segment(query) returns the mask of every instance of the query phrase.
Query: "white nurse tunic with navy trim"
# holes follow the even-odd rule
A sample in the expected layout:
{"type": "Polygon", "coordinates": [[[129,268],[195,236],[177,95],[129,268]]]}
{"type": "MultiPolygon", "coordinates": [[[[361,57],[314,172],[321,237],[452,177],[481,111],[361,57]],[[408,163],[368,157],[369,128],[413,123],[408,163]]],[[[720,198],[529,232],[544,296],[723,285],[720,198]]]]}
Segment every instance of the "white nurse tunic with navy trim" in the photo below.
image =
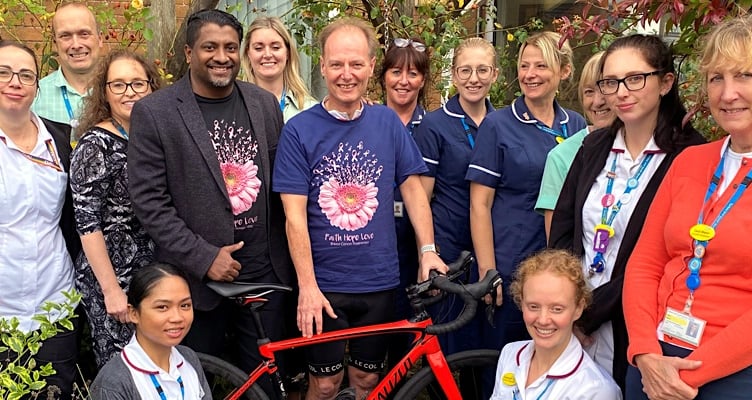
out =
{"type": "Polygon", "coordinates": [[[526,387],[527,376],[534,351],[533,341],[520,341],[507,344],[502,350],[497,367],[495,387],[490,400],[621,400],[622,396],[619,388],[610,376],[585,353],[577,339],[572,334],[568,346],[547,373],[543,375],[526,387]]]}

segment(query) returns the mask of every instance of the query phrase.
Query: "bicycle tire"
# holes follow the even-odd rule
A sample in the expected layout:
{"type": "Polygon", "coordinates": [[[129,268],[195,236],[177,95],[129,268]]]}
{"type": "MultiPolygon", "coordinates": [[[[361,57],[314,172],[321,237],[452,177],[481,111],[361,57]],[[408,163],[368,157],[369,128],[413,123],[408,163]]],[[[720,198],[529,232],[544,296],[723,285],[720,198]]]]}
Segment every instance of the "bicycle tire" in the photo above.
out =
{"type": "MultiPolygon", "coordinates": [[[[490,368],[492,375],[497,364],[500,352],[495,350],[469,350],[447,356],[447,362],[463,395],[463,400],[485,400],[482,390],[482,380],[483,372],[490,368]]],[[[394,400],[413,400],[417,399],[426,400],[459,400],[457,399],[448,399],[439,385],[430,367],[426,366],[421,369],[414,375],[406,381],[404,385],[396,395],[394,400]]]]}
{"type": "MultiPolygon", "coordinates": [[[[204,372],[207,378],[214,399],[224,399],[233,390],[243,385],[248,378],[248,374],[245,373],[237,367],[230,363],[217,357],[207,354],[201,353],[197,353],[199,359],[204,372]]],[[[270,400],[269,396],[263,391],[256,382],[241,396],[241,400],[270,400]]]]}

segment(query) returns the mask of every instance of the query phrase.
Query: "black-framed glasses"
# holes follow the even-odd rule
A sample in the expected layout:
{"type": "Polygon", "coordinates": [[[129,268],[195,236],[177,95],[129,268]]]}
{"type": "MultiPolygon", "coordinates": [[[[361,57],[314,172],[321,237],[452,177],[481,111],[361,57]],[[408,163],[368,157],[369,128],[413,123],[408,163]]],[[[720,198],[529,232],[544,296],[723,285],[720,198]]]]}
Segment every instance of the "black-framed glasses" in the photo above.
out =
{"type": "Polygon", "coordinates": [[[629,75],[621,79],[615,79],[611,78],[598,80],[596,83],[602,95],[610,95],[617,92],[620,84],[623,84],[627,90],[632,91],[642,90],[645,86],[647,77],[660,74],[663,71],[657,70],[652,72],[629,75]]]}
{"type": "Polygon", "coordinates": [[[113,94],[124,94],[129,86],[135,93],[143,93],[149,90],[151,80],[135,80],[130,82],[116,81],[105,82],[113,94]]]}
{"type": "Polygon", "coordinates": [[[494,69],[494,66],[485,65],[481,65],[474,68],[469,66],[460,66],[455,68],[455,72],[457,76],[460,80],[465,80],[470,79],[474,71],[480,80],[486,80],[490,78],[494,69]]]}
{"type": "Polygon", "coordinates": [[[393,41],[394,46],[401,48],[405,48],[411,45],[416,51],[421,52],[425,52],[426,48],[426,45],[420,42],[414,41],[411,39],[399,38],[395,38],[393,41]]]}
{"type": "Polygon", "coordinates": [[[18,76],[20,83],[27,86],[32,86],[36,85],[37,81],[37,75],[33,72],[29,70],[23,70],[15,72],[11,69],[7,67],[0,67],[0,83],[7,83],[11,82],[14,76],[18,76]]]}

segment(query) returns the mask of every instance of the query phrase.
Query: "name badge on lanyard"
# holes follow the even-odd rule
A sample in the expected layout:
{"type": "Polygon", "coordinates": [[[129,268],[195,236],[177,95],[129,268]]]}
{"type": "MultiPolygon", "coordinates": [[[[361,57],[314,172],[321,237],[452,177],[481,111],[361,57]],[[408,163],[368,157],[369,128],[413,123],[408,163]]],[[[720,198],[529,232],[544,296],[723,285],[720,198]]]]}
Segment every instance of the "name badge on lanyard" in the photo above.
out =
{"type": "Polygon", "coordinates": [[[705,329],[706,321],[671,308],[667,308],[666,314],[661,325],[661,330],[664,334],[681,340],[688,343],[698,346],[705,329]]]}

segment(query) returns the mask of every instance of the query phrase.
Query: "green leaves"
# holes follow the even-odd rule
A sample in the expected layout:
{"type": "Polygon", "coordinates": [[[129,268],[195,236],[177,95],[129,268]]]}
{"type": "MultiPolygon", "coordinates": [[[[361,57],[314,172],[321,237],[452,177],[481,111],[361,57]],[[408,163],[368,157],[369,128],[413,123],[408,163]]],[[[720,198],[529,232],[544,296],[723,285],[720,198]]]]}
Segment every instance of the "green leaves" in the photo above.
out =
{"type": "Polygon", "coordinates": [[[11,350],[10,358],[5,366],[0,366],[0,399],[20,399],[29,394],[37,393],[46,387],[45,377],[52,376],[55,372],[50,362],[39,366],[33,356],[37,354],[42,347],[44,341],[65,330],[73,330],[73,324],[71,319],[75,317],[74,308],[82,298],[78,292],[62,292],[66,299],[64,303],[46,303],[40,308],[45,312],[31,318],[40,325],[35,331],[25,332],[19,329],[20,324],[17,318],[6,319],[0,317],[0,352],[11,350]]]}

